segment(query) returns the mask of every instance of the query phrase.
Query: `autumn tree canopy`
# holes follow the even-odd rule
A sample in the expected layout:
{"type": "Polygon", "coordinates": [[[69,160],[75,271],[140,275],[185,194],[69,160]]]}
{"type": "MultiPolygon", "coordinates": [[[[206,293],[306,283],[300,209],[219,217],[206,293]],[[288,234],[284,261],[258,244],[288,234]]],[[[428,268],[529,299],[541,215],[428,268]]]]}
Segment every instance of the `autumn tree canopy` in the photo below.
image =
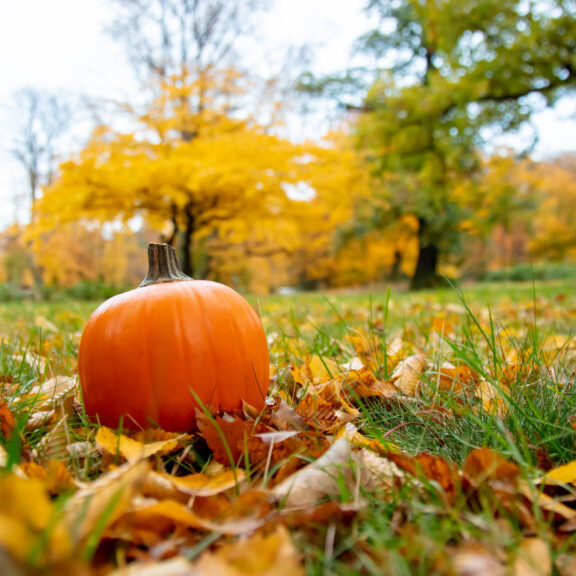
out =
{"type": "Polygon", "coordinates": [[[516,0],[494,0],[472,1],[370,0],[366,9],[378,18],[380,26],[359,39],[359,49],[377,63],[372,69],[350,71],[346,77],[322,79],[304,78],[303,87],[313,92],[353,79],[360,81],[373,78],[362,104],[354,107],[360,112],[355,131],[359,146],[367,151],[377,183],[376,188],[388,203],[395,220],[402,214],[412,214],[418,221],[419,256],[413,280],[414,288],[433,282],[442,258],[449,256],[457,245],[465,212],[455,196],[455,188],[465,179],[474,176],[480,164],[479,150],[499,134],[516,130],[529,121],[533,112],[546,104],[552,104],[575,85],[576,9],[573,2],[555,0],[533,3],[516,0]]]}

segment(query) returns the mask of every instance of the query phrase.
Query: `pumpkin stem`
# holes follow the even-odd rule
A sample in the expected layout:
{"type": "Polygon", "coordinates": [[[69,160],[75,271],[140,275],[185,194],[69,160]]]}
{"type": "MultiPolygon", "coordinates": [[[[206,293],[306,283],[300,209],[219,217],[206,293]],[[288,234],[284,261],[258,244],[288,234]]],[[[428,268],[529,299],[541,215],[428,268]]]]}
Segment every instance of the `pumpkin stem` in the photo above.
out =
{"type": "Polygon", "coordinates": [[[143,287],[155,284],[178,281],[192,280],[192,278],[183,273],[177,260],[176,253],[174,249],[171,245],[162,243],[149,243],[148,248],[148,260],[149,266],[146,278],[141,283],[138,287],[143,287]]]}

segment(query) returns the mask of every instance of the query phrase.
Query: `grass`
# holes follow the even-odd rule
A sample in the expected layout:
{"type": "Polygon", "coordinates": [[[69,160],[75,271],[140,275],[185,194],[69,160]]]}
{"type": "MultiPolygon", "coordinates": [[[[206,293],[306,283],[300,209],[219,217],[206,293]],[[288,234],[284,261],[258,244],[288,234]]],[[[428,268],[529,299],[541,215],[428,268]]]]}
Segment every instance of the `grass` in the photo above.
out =
{"type": "MultiPolygon", "coordinates": [[[[575,356],[573,342],[576,299],[571,282],[556,281],[544,283],[483,285],[410,294],[387,291],[275,296],[250,300],[260,308],[270,344],[275,384],[289,400],[301,393],[292,369],[319,360],[315,369],[328,371],[344,365],[363,352],[375,375],[382,380],[389,379],[399,358],[422,352],[427,360],[418,397],[400,401],[377,398],[358,400],[360,415],[355,424],[364,436],[392,443],[409,456],[424,452],[452,461],[461,469],[473,449],[489,447],[519,467],[521,478],[529,480],[558,465],[576,460],[576,431],[572,425],[576,410],[575,356]],[[439,376],[445,363],[469,366],[499,393],[501,404],[491,411],[482,409],[481,399],[467,390],[438,389],[439,376]]],[[[506,554],[510,566],[528,534],[549,543],[555,566],[576,550],[575,536],[557,533],[557,520],[527,501],[528,513],[506,507],[506,500],[494,499],[494,485],[456,494],[450,499],[435,479],[421,475],[406,478],[386,494],[366,490],[362,495],[366,505],[352,519],[345,515],[294,531],[292,537],[302,553],[308,574],[454,574],[451,556],[474,545],[487,563],[490,555],[506,554]]],[[[6,397],[14,398],[33,385],[43,374],[73,374],[82,326],[98,302],[54,302],[48,303],[15,302],[0,305],[0,377],[6,397]]],[[[33,446],[42,440],[41,432],[19,431],[33,446]]],[[[351,496],[343,486],[340,501],[349,502],[351,496]]],[[[19,448],[7,445],[12,460],[19,448]]]]}

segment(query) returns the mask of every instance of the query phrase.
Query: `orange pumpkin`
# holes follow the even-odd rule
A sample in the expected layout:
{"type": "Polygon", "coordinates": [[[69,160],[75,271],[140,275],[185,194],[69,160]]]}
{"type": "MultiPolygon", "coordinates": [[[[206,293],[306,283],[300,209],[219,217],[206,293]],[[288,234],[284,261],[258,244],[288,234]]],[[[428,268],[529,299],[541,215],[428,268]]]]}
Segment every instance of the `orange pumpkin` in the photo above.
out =
{"type": "Polygon", "coordinates": [[[149,244],[149,274],[138,288],[106,300],[93,314],[86,325],[80,344],[78,366],[85,410],[90,418],[110,427],[143,428],[157,425],[170,431],[187,431],[195,429],[196,394],[203,404],[218,410],[228,411],[240,408],[243,400],[257,408],[263,407],[269,384],[269,356],[265,334],[258,315],[246,300],[232,289],[216,282],[193,280],[180,271],[173,248],[165,244],[149,244]]]}

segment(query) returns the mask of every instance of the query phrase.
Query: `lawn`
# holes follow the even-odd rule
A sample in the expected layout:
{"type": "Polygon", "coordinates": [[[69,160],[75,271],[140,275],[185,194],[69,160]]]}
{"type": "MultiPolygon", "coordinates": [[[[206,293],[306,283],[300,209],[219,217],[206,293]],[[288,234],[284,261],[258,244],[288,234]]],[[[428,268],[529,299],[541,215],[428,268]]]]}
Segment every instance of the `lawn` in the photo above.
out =
{"type": "Polygon", "coordinates": [[[575,330],[576,296],[569,282],[483,285],[416,293],[383,290],[248,298],[261,314],[270,347],[272,383],[268,407],[258,415],[249,406],[235,414],[202,414],[200,432],[176,435],[157,430],[138,433],[107,429],[87,420],[78,395],[75,371],[79,339],[86,320],[100,302],[0,303],[1,460],[4,470],[0,479],[0,564],[9,575],[35,570],[49,574],[182,574],[194,567],[194,574],[463,574],[566,575],[576,573],[576,463],[575,330]]]}

